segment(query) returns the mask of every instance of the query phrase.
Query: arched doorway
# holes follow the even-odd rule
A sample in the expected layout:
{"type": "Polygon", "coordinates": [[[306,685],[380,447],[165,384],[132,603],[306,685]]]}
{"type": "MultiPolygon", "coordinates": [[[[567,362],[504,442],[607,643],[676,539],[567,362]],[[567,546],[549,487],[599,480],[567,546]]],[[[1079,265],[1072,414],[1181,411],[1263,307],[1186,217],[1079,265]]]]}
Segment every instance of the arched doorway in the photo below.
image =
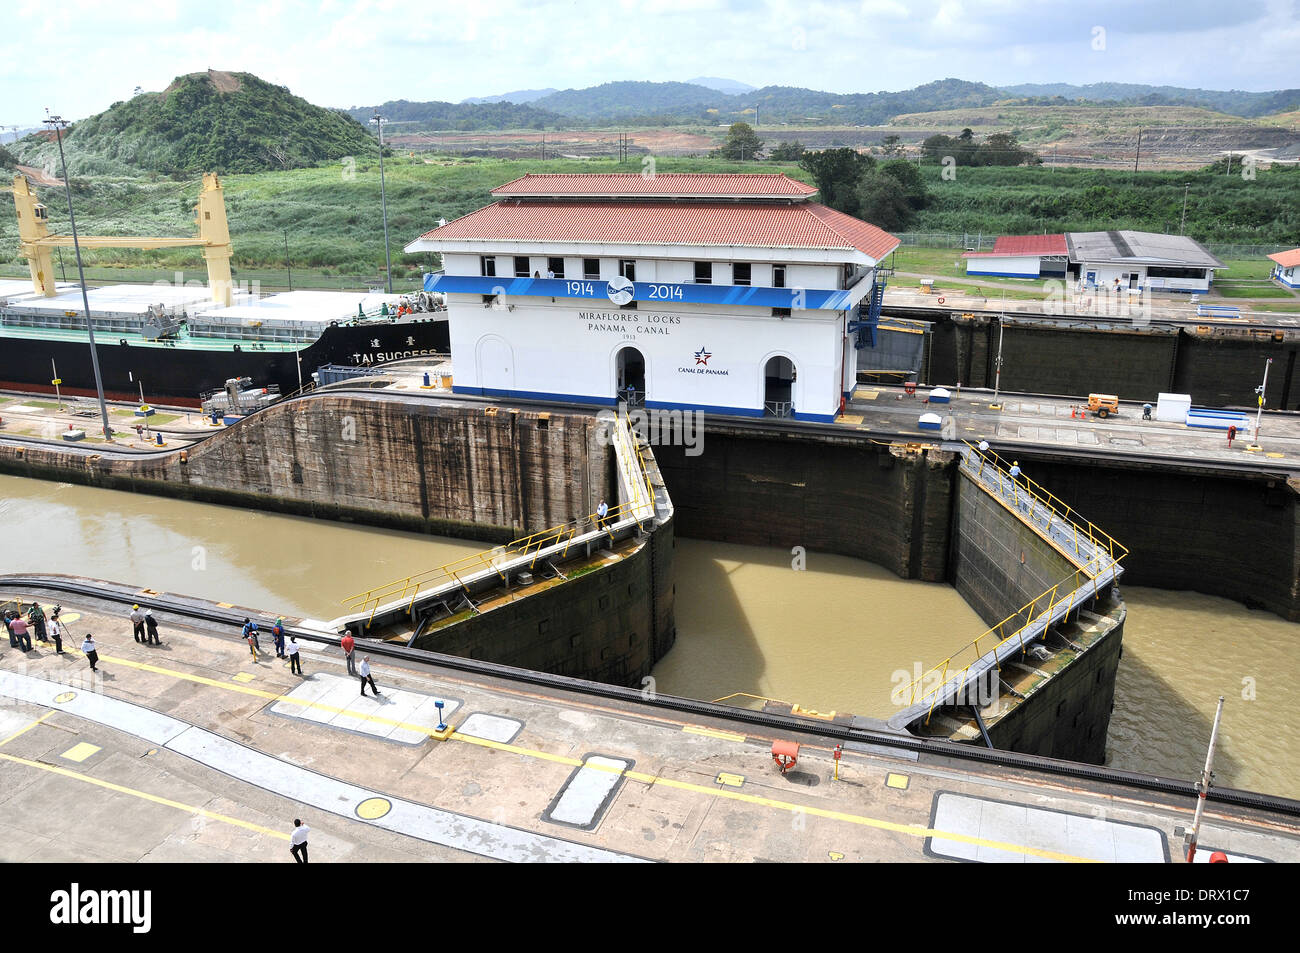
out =
{"type": "Polygon", "coordinates": [[[766,361],[764,372],[764,412],[765,416],[788,417],[793,415],[793,384],[796,378],[795,367],[789,358],[777,355],[766,361]]]}
{"type": "Polygon", "coordinates": [[[629,407],[643,405],[646,397],[646,373],[644,356],[637,348],[629,346],[619,350],[616,357],[616,395],[619,400],[626,401],[629,407]]]}
{"type": "Polygon", "coordinates": [[[509,343],[498,335],[489,335],[479,340],[477,357],[478,387],[490,390],[512,390],[514,386],[513,352],[509,343]]]}

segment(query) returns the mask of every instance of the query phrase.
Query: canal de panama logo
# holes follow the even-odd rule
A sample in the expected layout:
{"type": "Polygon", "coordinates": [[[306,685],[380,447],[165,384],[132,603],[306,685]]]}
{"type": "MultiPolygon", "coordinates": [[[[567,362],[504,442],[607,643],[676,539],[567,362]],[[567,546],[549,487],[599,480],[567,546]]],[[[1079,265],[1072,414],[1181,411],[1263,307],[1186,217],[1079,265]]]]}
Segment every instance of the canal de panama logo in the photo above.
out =
{"type": "Polygon", "coordinates": [[[618,274],[608,281],[606,287],[606,293],[611,302],[622,307],[633,299],[634,283],[624,276],[618,274]]]}
{"type": "Polygon", "coordinates": [[[702,346],[700,350],[694,353],[696,365],[707,365],[709,358],[713,355],[702,346]]]}

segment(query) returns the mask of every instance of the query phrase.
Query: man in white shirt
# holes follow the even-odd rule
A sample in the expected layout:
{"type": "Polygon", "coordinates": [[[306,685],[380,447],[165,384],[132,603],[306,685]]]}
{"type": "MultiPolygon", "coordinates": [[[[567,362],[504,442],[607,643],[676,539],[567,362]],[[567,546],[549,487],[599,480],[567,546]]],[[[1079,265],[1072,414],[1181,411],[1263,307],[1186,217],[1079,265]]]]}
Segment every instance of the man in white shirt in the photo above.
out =
{"type": "Polygon", "coordinates": [[[294,830],[291,836],[291,850],[296,862],[304,864],[308,863],[308,837],[311,830],[299,819],[294,819],[294,830]]]}
{"type": "Polygon", "coordinates": [[[369,656],[363,658],[359,666],[358,671],[361,683],[361,695],[364,696],[367,683],[369,684],[374,693],[377,698],[380,694],[371,675],[370,671],[369,656]]]}
{"type": "Polygon", "coordinates": [[[136,642],[141,643],[146,642],[145,625],[145,616],[139,605],[133,605],[132,610],[129,617],[133,625],[133,632],[136,642]]]}
{"type": "Polygon", "coordinates": [[[290,660],[291,674],[302,674],[298,643],[296,641],[296,636],[291,636],[289,642],[286,646],[286,651],[290,660]]]}

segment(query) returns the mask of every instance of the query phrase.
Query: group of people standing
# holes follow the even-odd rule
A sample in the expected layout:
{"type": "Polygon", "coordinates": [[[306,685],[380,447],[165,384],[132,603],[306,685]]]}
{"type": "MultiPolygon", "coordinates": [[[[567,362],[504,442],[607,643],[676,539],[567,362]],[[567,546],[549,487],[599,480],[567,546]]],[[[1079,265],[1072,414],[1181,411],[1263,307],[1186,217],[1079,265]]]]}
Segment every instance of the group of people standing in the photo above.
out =
{"type": "Polygon", "coordinates": [[[11,646],[25,652],[33,651],[32,637],[34,633],[36,641],[47,644],[51,641],[56,645],[56,654],[64,654],[62,646],[62,625],[58,619],[60,608],[56,606],[48,620],[41,604],[33,601],[29,606],[24,617],[22,602],[17,603],[17,609],[4,611],[4,620],[11,646]]]}
{"type": "MultiPolygon", "coordinates": [[[[300,649],[295,636],[290,636],[286,642],[283,617],[278,617],[275,624],[271,626],[270,631],[276,651],[276,658],[287,659],[290,663],[291,673],[302,675],[300,656],[300,649]]],[[[246,616],[240,633],[248,644],[254,662],[258,662],[258,657],[261,650],[258,624],[246,616]]]]}

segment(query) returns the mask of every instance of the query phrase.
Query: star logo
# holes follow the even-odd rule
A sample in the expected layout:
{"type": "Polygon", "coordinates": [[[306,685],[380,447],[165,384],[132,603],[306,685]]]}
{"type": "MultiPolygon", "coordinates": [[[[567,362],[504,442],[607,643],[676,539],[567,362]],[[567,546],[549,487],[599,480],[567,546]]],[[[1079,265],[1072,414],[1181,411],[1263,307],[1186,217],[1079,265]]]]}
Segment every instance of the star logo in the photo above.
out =
{"type": "Polygon", "coordinates": [[[696,365],[707,365],[708,360],[712,356],[711,353],[706,351],[703,346],[701,349],[694,353],[696,365]]]}

